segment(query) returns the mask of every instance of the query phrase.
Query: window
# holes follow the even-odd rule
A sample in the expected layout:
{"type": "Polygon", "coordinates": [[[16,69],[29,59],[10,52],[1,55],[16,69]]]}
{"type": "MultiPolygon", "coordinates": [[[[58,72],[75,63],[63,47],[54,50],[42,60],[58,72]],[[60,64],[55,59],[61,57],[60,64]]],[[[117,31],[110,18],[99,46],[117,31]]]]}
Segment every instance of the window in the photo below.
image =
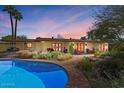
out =
{"type": "Polygon", "coordinates": [[[27,43],[27,47],[30,48],[32,47],[32,44],[31,43],[27,43]]]}
{"type": "Polygon", "coordinates": [[[83,43],[77,43],[77,51],[83,51],[83,43]]]}
{"type": "Polygon", "coordinates": [[[62,43],[54,43],[53,42],[52,47],[54,50],[55,51],[63,51],[63,47],[64,47],[62,43]]]}

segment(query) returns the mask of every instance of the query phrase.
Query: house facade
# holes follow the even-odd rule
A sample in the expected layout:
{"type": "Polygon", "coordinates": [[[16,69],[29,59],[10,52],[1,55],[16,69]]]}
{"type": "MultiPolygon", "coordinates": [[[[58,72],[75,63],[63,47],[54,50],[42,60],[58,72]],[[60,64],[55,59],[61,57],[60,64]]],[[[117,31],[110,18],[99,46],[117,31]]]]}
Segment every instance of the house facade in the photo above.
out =
{"type": "MultiPolygon", "coordinates": [[[[25,50],[40,51],[47,51],[48,48],[52,48],[55,51],[59,51],[63,52],[66,48],[67,52],[69,50],[69,46],[72,45],[73,49],[77,52],[82,53],[91,53],[95,50],[98,49],[96,50],[103,51],[108,51],[108,43],[106,42],[97,41],[89,40],[72,39],[64,39],[48,38],[42,38],[38,39],[30,39],[26,40],[16,41],[16,45],[15,46],[21,50],[25,50]]],[[[0,50],[5,50],[10,46],[10,42],[9,41],[7,42],[8,41],[0,43],[0,50]]]]}

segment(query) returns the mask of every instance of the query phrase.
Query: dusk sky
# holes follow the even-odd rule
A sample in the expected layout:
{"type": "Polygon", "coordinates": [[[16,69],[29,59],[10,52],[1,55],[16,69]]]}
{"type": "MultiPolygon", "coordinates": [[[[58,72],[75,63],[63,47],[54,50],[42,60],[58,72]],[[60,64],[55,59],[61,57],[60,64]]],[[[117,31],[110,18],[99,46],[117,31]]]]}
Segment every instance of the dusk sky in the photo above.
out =
{"type": "MultiPolygon", "coordinates": [[[[42,6],[44,5],[38,6],[34,6],[15,6],[18,10],[22,12],[23,18],[22,20],[18,22],[18,30],[17,34],[20,35],[25,35],[29,38],[43,37],[47,37],[51,38],[52,36],[57,37],[57,36],[67,38],[73,38],[78,39],[83,36],[85,36],[87,31],[89,31],[89,28],[92,27],[92,23],[94,22],[93,16],[94,12],[95,11],[104,7],[105,6],[82,6],[70,6],[72,5],[66,6],[42,6]]],[[[0,6],[0,37],[3,36],[10,34],[11,34],[10,22],[9,15],[5,12],[2,11],[2,10],[4,6],[0,6]]]]}

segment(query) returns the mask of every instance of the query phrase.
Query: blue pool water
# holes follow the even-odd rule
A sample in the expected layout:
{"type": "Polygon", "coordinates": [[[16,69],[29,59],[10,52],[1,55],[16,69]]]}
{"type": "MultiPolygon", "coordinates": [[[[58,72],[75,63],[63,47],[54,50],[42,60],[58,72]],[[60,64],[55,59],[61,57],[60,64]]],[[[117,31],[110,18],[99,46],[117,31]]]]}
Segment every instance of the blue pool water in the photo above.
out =
{"type": "Polygon", "coordinates": [[[68,81],[68,76],[65,70],[61,67],[55,64],[48,63],[42,62],[29,61],[19,60],[0,60],[0,87],[3,88],[61,88],[65,87],[68,81]]]}

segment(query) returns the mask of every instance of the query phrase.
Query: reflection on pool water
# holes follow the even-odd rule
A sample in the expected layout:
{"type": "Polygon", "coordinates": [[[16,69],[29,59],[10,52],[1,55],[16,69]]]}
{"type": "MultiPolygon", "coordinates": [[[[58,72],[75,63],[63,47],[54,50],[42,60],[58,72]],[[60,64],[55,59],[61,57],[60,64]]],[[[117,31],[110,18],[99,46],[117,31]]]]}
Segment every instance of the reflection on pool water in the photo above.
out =
{"type": "Polygon", "coordinates": [[[21,60],[1,60],[0,63],[0,87],[3,88],[61,88],[65,87],[68,81],[68,77],[67,74],[63,68],[55,64],[48,63],[42,62],[27,61],[21,60]]]}

